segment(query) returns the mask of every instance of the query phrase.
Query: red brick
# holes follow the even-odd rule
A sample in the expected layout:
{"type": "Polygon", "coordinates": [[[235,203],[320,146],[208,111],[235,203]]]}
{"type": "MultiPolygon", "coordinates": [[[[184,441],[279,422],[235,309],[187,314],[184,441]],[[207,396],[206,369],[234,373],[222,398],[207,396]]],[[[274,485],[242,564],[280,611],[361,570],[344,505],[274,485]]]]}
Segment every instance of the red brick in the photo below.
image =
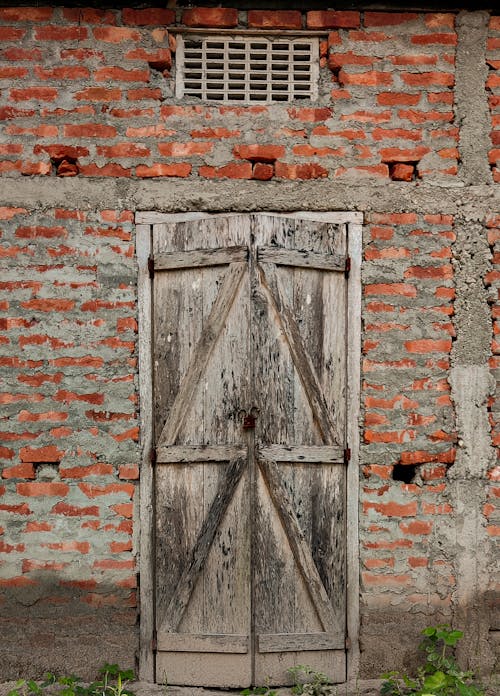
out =
{"type": "Polygon", "coordinates": [[[276,11],[268,10],[250,10],[248,13],[248,28],[276,29],[300,29],[302,26],[302,17],[301,12],[290,10],[280,10],[276,11]]]}
{"type": "Polygon", "coordinates": [[[125,27],[111,27],[108,26],[104,27],[97,27],[93,29],[93,34],[96,40],[116,44],[124,42],[140,42],[141,38],[141,34],[138,30],[125,27]]]}
{"type": "Polygon", "coordinates": [[[219,168],[211,166],[203,166],[199,168],[197,175],[208,178],[222,178],[245,179],[252,179],[252,164],[249,162],[239,162],[237,163],[230,163],[219,168]]]}
{"type": "Polygon", "coordinates": [[[29,483],[18,483],[16,486],[16,490],[19,495],[27,497],[39,497],[54,496],[59,497],[66,496],[69,491],[69,487],[67,484],[58,482],[33,482],[29,483]]]}
{"type": "Polygon", "coordinates": [[[50,445],[38,448],[25,447],[20,449],[20,457],[22,462],[52,462],[59,461],[64,455],[64,451],[59,450],[55,445],[50,445]]]}
{"type": "Polygon", "coordinates": [[[428,111],[426,112],[411,110],[400,110],[398,114],[400,118],[409,120],[414,123],[424,123],[427,121],[442,121],[453,122],[453,112],[428,111]]]}
{"type": "Polygon", "coordinates": [[[433,34],[413,35],[410,37],[411,43],[419,45],[431,45],[435,44],[442,45],[456,45],[457,41],[457,37],[455,33],[435,33],[433,34]]]}
{"type": "Polygon", "coordinates": [[[0,79],[11,79],[11,80],[24,78],[28,73],[28,69],[23,67],[7,66],[0,66],[0,79]]]}
{"type": "Polygon", "coordinates": [[[275,166],[275,173],[277,177],[294,180],[304,180],[322,178],[328,177],[329,173],[327,169],[315,163],[295,164],[289,164],[281,162],[277,162],[275,166]]]}
{"type": "Polygon", "coordinates": [[[99,506],[92,506],[82,507],[70,505],[66,503],[62,502],[58,502],[51,510],[51,514],[60,514],[71,517],[90,516],[99,517],[99,506]]]}
{"type": "Polygon", "coordinates": [[[231,28],[238,26],[238,10],[233,8],[225,8],[217,7],[213,8],[195,7],[183,11],[182,17],[182,21],[186,26],[195,27],[231,28]]]}
{"type": "Polygon", "coordinates": [[[368,514],[371,509],[382,515],[389,517],[414,517],[417,513],[417,502],[412,502],[404,504],[393,502],[388,502],[384,503],[380,502],[373,502],[365,501],[363,504],[363,511],[368,514]]]}
{"type": "Polygon", "coordinates": [[[383,162],[391,163],[396,162],[415,162],[420,160],[425,155],[430,152],[430,148],[423,146],[418,146],[412,149],[394,148],[384,148],[380,150],[380,155],[383,162]]]}
{"type": "Polygon", "coordinates": [[[267,144],[269,145],[254,144],[252,145],[236,145],[233,150],[234,156],[240,159],[244,159],[253,162],[265,162],[270,163],[274,162],[285,155],[285,147],[278,145],[267,144]]]}
{"type": "Polygon", "coordinates": [[[437,462],[442,463],[453,464],[455,460],[455,456],[456,452],[454,448],[443,452],[433,453],[421,450],[419,451],[403,452],[401,455],[400,460],[402,464],[413,464],[432,463],[437,462]]]}
{"type": "Polygon", "coordinates": [[[434,72],[425,72],[421,73],[401,73],[400,77],[407,85],[412,86],[424,87],[437,85],[440,86],[446,86],[450,87],[454,85],[454,75],[450,73],[434,72]]]}
{"type": "Polygon", "coordinates": [[[35,479],[35,473],[34,468],[32,463],[23,463],[10,467],[5,467],[2,472],[2,478],[9,479],[14,478],[31,479],[35,479]]]}
{"type": "Polygon", "coordinates": [[[74,308],[75,303],[73,300],[42,298],[44,299],[35,299],[21,303],[21,305],[24,309],[33,310],[44,312],[53,312],[68,311],[74,308]]]}
{"type": "Polygon", "coordinates": [[[125,25],[138,26],[163,26],[175,23],[175,11],[171,9],[155,8],[138,9],[124,8],[122,12],[122,20],[125,25]]]}
{"type": "Polygon", "coordinates": [[[307,27],[311,29],[340,28],[356,28],[360,26],[360,13],[356,11],[343,11],[326,10],[322,11],[309,11],[306,16],[307,20],[307,27]]]}
{"type": "Polygon", "coordinates": [[[430,28],[447,27],[453,29],[455,26],[455,15],[451,13],[427,13],[424,17],[426,25],[430,28]]]}
{"type": "Polygon", "coordinates": [[[89,476],[104,476],[113,474],[113,466],[102,462],[98,462],[87,466],[76,466],[65,468],[60,467],[60,474],[61,478],[66,478],[79,479],[86,478],[89,476]]]}
{"type": "Polygon", "coordinates": [[[407,269],[403,275],[407,278],[413,278],[426,279],[430,278],[451,279],[453,276],[453,269],[451,265],[447,264],[442,266],[415,266],[407,269]]]}
{"type": "Polygon", "coordinates": [[[54,9],[50,7],[4,7],[0,9],[0,21],[26,22],[38,22],[50,20],[53,15],[54,9]]]}
{"type": "Polygon", "coordinates": [[[47,522],[42,522],[34,521],[32,522],[28,522],[25,527],[23,531],[25,533],[33,533],[51,531],[53,529],[52,525],[47,522]]]}
{"type": "Polygon", "coordinates": [[[391,26],[399,25],[417,20],[420,15],[413,13],[376,12],[367,11],[364,13],[363,20],[364,26],[368,27],[391,26]]]}
{"type": "Polygon", "coordinates": [[[86,483],[79,483],[78,486],[83,493],[89,498],[93,498],[118,493],[122,493],[126,495],[130,498],[132,498],[136,487],[132,484],[124,483],[112,483],[105,485],[94,485],[86,483]]]}
{"type": "Polygon", "coordinates": [[[430,534],[432,530],[433,524],[432,522],[423,521],[415,520],[407,523],[400,523],[400,528],[404,534],[413,535],[417,536],[430,534]]]}
{"type": "Polygon", "coordinates": [[[168,157],[187,157],[204,155],[210,152],[213,148],[213,144],[204,142],[190,142],[188,143],[172,142],[166,143],[158,143],[158,149],[161,154],[168,157]]]}
{"type": "Polygon", "coordinates": [[[410,341],[406,341],[404,345],[406,350],[410,353],[425,354],[433,352],[439,352],[450,353],[452,343],[451,339],[417,339],[410,341]]]}
{"type": "Polygon", "coordinates": [[[69,124],[64,126],[64,136],[72,138],[114,138],[117,134],[116,129],[112,126],[101,124],[86,123],[82,124],[69,124]]]}
{"type": "Polygon", "coordinates": [[[366,285],[364,289],[365,295],[401,295],[407,297],[417,297],[417,288],[414,286],[401,283],[384,284],[380,283],[376,284],[366,285]]]}
{"type": "Polygon", "coordinates": [[[122,97],[122,93],[120,89],[116,88],[90,87],[78,92],[74,95],[74,99],[79,100],[110,102],[108,101],[119,101],[122,97]]]}
{"type": "Polygon", "coordinates": [[[0,41],[12,41],[12,42],[21,40],[26,34],[26,30],[18,28],[2,26],[0,29],[0,41]]]}
{"type": "Polygon", "coordinates": [[[372,66],[375,60],[373,57],[359,55],[351,51],[344,53],[331,53],[328,57],[328,65],[331,70],[341,68],[345,65],[359,65],[372,66]]]}
{"type": "Polygon", "coordinates": [[[82,41],[88,38],[88,31],[86,27],[80,26],[48,25],[35,27],[35,39],[39,41],[44,41],[44,40],[61,42],[68,41],[82,41]]]}
{"type": "Polygon", "coordinates": [[[150,70],[132,69],[126,69],[116,66],[106,66],[95,71],[93,75],[95,82],[104,82],[108,81],[113,82],[149,82],[150,78],[150,70]]]}
{"type": "Polygon", "coordinates": [[[37,78],[41,80],[80,80],[88,78],[90,76],[90,72],[88,68],[81,66],[60,66],[49,69],[45,69],[39,66],[35,66],[34,72],[37,78]]]}
{"type": "Polygon", "coordinates": [[[136,175],[143,178],[160,177],[179,177],[184,178],[189,176],[192,169],[192,165],[185,163],[181,163],[177,164],[155,164],[151,166],[139,165],[136,169],[136,175]]]}
{"type": "Polygon", "coordinates": [[[111,163],[100,167],[94,164],[84,165],[79,165],[79,171],[81,175],[88,176],[124,177],[130,177],[132,173],[132,170],[124,168],[123,166],[115,163],[111,163]]]}
{"type": "Polygon", "coordinates": [[[58,96],[58,90],[54,88],[38,87],[29,87],[31,88],[19,89],[10,89],[10,99],[16,102],[33,100],[42,101],[54,101],[58,96]]]}
{"type": "Polygon", "coordinates": [[[389,72],[370,71],[359,73],[348,73],[342,68],[339,73],[338,78],[340,84],[367,86],[377,86],[382,85],[387,86],[392,84],[393,80],[392,76],[389,72]]]}

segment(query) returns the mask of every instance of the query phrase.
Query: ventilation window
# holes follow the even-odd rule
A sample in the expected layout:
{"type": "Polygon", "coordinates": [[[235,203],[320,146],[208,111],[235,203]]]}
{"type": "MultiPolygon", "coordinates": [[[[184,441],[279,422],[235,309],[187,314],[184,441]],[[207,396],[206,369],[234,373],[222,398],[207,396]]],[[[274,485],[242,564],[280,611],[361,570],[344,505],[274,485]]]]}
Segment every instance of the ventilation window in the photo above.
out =
{"type": "Polygon", "coordinates": [[[178,41],[177,64],[177,98],[188,96],[210,101],[239,102],[287,102],[299,99],[316,100],[319,69],[319,51],[318,38],[296,39],[212,36],[208,37],[187,37],[178,41]]]}

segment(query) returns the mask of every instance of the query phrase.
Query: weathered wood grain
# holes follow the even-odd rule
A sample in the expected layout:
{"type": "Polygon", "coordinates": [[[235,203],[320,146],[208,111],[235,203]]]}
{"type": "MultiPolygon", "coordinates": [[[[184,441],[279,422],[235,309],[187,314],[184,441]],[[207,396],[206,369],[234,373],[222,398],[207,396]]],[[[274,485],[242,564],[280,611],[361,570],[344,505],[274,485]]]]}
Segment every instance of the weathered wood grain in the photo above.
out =
{"type": "MultiPolygon", "coordinates": [[[[258,463],[267,483],[271,497],[277,509],[295,559],[305,581],[323,627],[326,632],[339,634],[339,622],[333,611],[330,601],[313,560],[310,549],[305,542],[305,539],[283,483],[276,463],[268,460],[259,460],[258,463]]],[[[344,636],[341,630],[339,635],[344,636]]]]}
{"type": "Polygon", "coordinates": [[[192,463],[193,462],[224,462],[246,456],[246,450],[237,445],[169,445],[157,449],[156,456],[156,464],[192,463]]]}
{"type": "Polygon", "coordinates": [[[337,650],[344,650],[344,640],[337,635],[328,633],[289,633],[287,634],[266,634],[258,636],[258,648],[261,653],[291,652],[302,651],[337,650]]]}
{"type": "Polygon", "coordinates": [[[265,459],[270,459],[277,462],[304,463],[329,463],[344,464],[344,450],[336,446],[294,445],[273,445],[259,446],[257,455],[265,459]]]}
{"type": "Polygon", "coordinates": [[[282,249],[282,248],[270,246],[258,247],[258,260],[264,263],[273,263],[277,265],[288,266],[300,268],[306,268],[318,270],[345,272],[346,258],[336,254],[322,254],[309,251],[282,249]]]}
{"type": "Polygon", "coordinates": [[[175,632],[179,624],[214,539],[216,533],[235,491],[244,470],[246,463],[245,459],[241,458],[232,462],[229,467],[212,504],[209,513],[204,521],[188,562],[181,576],[174,594],[171,599],[163,622],[160,631],[175,632]]]}
{"type": "Polygon", "coordinates": [[[298,371],[316,420],[323,436],[325,444],[339,444],[339,438],[333,417],[325,401],[318,378],[307,351],[304,347],[296,321],[290,309],[284,299],[284,294],[274,265],[270,264],[261,265],[264,282],[269,292],[286,336],[295,367],[298,371]]]}
{"type": "Polygon", "coordinates": [[[194,634],[168,633],[160,632],[158,635],[158,649],[166,651],[194,652],[213,653],[229,653],[240,654],[247,653],[249,648],[249,635],[225,634],[194,634]]]}
{"type": "Polygon", "coordinates": [[[246,265],[242,263],[235,263],[230,265],[218,295],[213,305],[209,316],[204,326],[198,343],[195,349],[193,358],[181,384],[168,418],[162,431],[158,443],[158,447],[174,443],[182,423],[188,412],[195,391],[208,362],[210,355],[223,327],[240,283],[246,270],[246,265]]]}
{"type": "Polygon", "coordinates": [[[159,253],[154,256],[154,272],[163,271],[205,267],[229,264],[235,262],[246,262],[248,255],[248,248],[244,246],[235,246],[224,248],[213,248],[197,249],[190,251],[173,252],[159,253]]]}

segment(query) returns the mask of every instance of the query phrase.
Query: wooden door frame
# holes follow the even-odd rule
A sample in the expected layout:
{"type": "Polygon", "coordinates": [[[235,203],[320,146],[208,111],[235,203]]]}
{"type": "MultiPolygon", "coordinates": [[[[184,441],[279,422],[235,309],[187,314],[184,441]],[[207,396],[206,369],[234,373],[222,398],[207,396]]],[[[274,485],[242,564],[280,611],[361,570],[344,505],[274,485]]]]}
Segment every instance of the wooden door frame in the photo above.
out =
{"type": "MultiPolygon", "coordinates": [[[[139,679],[149,682],[155,682],[155,626],[154,603],[155,585],[154,558],[154,481],[151,454],[153,447],[152,293],[149,259],[152,251],[153,225],[162,222],[178,222],[232,214],[236,212],[216,213],[204,212],[170,213],[147,211],[136,213],[136,249],[138,269],[137,289],[138,302],[139,403],[141,460],[140,464],[139,507],[134,519],[139,525],[139,570],[140,574],[139,597],[140,619],[139,658],[139,679]]],[[[359,528],[358,507],[359,495],[360,397],[361,325],[361,275],[363,214],[358,212],[315,212],[311,210],[290,213],[252,210],[240,214],[275,214],[281,217],[308,219],[347,225],[347,253],[350,259],[347,296],[348,307],[347,366],[347,442],[351,453],[347,469],[347,529],[346,534],[347,592],[347,681],[355,680],[359,672],[359,622],[360,608],[359,585],[359,528]]]]}

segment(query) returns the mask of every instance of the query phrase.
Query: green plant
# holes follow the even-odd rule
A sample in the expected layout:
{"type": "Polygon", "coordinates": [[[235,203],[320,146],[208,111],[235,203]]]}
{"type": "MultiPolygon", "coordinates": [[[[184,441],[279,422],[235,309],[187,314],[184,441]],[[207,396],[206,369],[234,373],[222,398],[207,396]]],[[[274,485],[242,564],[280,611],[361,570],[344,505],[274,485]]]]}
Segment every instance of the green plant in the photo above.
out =
{"type": "Polygon", "coordinates": [[[310,696],[333,696],[337,693],[337,689],[332,683],[330,678],[323,673],[316,671],[308,665],[297,665],[287,670],[294,680],[294,685],[291,690],[294,695],[301,696],[302,694],[310,696]]]}
{"type": "Polygon", "coordinates": [[[410,677],[397,671],[392,671],[381,675],[384,680],[381,690],[382,696],[485,696],[482,688],[474,683],[474,674],[470,671],[461,671],[454,658],[453,651],[459,641],[463,636],[463,631],[451,629],[449,625],[444,624],[433,627],[428,627],[422,631],[424,638],[419,647],[426,655],[425,664],[417,670],[417,677],[410,677]]]}
{"type": "Polygon", "coordinates": [[[87,685],[80,677],[74,675],[66,676],[57,676],[51,672],[44,674],[44,680],[39,683],[34,680],[19,680],[14,688],[8,692],[7,696],[43,696],[50,686],[50,693],[59,696],[135,696],[133,692],[126,688],[128,682],[134,679],[134,670],[122,670],[115,664],[106,663],[99,671],[99,679],[87,685]]]}
{"type": "Polygon", "coordinates": [[[242,696],[276,696],[276,691],[271,689],[267,686],[255,686],[257,687],[252,687],[244,689],[240,692],[242,696]]]}

